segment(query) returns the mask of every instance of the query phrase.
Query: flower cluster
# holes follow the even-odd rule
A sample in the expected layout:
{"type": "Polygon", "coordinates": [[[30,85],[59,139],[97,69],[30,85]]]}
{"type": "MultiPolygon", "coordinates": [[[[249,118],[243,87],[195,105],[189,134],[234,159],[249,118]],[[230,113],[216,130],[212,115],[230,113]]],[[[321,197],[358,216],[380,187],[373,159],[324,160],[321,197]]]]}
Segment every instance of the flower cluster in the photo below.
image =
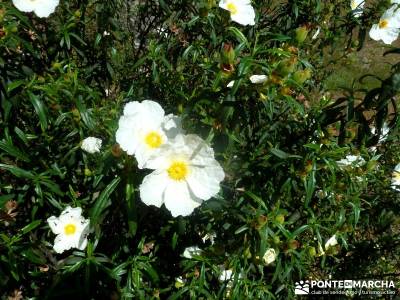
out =
{"type": "Polygon", "coordinates": [[[129,155],[134,155],[139,167],[154,170],[151,174],[147,175],[140,186],[140,197],[145,204],[160,207],[163,203],[174,217],[179,215],[186,216],[191,214],[202,202],[215,196],[220,190],[220,183],[225,176],[223,170],[214,157],[213,149],[206,144],[199,136],[191,134],[185,135],[180,124],[180,118],[171,114],[167,116],[159,104],[150,100],[145,100],[141,102],[134,101],[127,104],[119,121],[119,127],[116,134],[116,139],[122,149],[129,155]]]}

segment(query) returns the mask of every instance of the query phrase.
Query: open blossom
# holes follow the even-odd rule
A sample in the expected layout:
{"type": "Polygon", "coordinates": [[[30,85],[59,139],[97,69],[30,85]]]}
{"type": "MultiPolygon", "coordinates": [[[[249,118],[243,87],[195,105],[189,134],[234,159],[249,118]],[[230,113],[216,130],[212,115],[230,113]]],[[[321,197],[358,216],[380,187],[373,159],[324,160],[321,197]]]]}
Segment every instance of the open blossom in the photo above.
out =
{"type": "Polygon", "coordinates": [[[47,17],[52,13],[54,12],[59,3],[59,0],[12,0],[13,3],[15,7],[19,10],[23,12],[32,12],[32,11],[39,17],[47,17]]]}
{"type": "Polygon", "coordinates": [[[100,149],[102,145],[102,140],[94,137],[88,137],[82,141],[81,148],[85,151],[89,153],[93,154],[97,152],[100,152],[100,149]]]}
{"type": "Polygon", "coordinates": [[[398,191],[400,191],[400,163],[396,165],[393,172],[391,184],[392,188],[398,191]]]}
{"type": "Polygon", "coordinates": [[[250,81],[254,84],[261,84],[267,81],[268,77],[265,75],[254,75],[250,76],[250,81]]]}
{"type": "Polygon", "coordinates": [[[139,168],[144,168],[147,161],[150,156],[158,151],[161,146],[168,142],[168,140],[176,136],[181,130],[179,118],[171,114],[166,116],[164,111],[158,103],[150,100],[145,100],[141,102],[134,101],[127,104],[124,109],[124,113],[119,120],[119,127],[116,133],[116,140],[122,149],[130,155],[135,155],[139,168]]]}
{"type": "Polygon", "coordinates": [[[219,3],[219,7],[229,11],[232,20],[242,25],[255,25],[255,12],[252,6],[251,5],[251,1],[249,0],[221,0],[219,3]]]}
{"type": "Polygon", "coordinates": [[[364,0],[351,0],[350,3],[351,8],[352,12],[355,17],[360,17],[362,15],[365,2],[364,0]]]}
{"type": "Polygon", "coordinates": [[[147,175],[140,186],[140,197],[145,204],[160,207],[163,203],[175,218],[178,215],[186,216],[191,214],[195,208],[199,206],[202,202],[209,199],[217,194],[220,189],[220,183],[223,179],[225,175],[223,170],[219,164],[215,159],[213,150],[197,135],[178,135],[175,139],[161,147],[159,153],[149,158],[146,167],[154,170],[151,174],[147,175]]]}
{"type": "Polygon", "coordinates": [[[378,24],[374,24],[370,30],[369,35],[371,38],[378,41],[381,40],[386,44],[390,44],[397,39],[400,32],[400,8],[396,5],[394,5],[386,11],[381,17],[378,24]]]}
{"type": "Polygon", "coordinates": [[[68,206],[61,214],[58,218],[52,215],[47,221],[53,233],[57,235],[55,239],[53,248],[57,253],[61,253],[72,248],[76,248],[82,250],[86,248],[87,244],[87,236],[89,232],[89,220],[84,218],[81,214],[82,214],[82,210],[80,207],[74,208],[68,206]]]}

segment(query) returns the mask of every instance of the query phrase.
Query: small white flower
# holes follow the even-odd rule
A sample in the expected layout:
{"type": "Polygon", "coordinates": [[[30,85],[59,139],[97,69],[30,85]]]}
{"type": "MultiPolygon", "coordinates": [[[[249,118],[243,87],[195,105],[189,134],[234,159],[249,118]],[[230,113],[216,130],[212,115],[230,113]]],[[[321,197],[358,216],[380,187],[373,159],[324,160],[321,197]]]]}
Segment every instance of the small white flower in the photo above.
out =
{"type": "Polygon", "coordinates": [[[263,257],[263,261],[265,265],[268,265],[275,261],[277,256],[276,253],[276,251],[272,248],[268,248],[263,257]]]}
{"type": "Polygon", "coordinates": [[[110,33],[107,31],[103,31],[103,37],[108,36],[110,36],[110,33]]]}
{"type": "Polygon", "coordinates": [[[57,253],[61,253],[72,248],[76,248],[80,250],[84,250],[87,245],[87,236],[89,233],[89,220],[84,218],[81,214],[82,214],[82,210],[80,207],[74,208],[68,206],[61,214],[58,218],[52,215],[47,221],[53,233],[57,235],[55,239],[53,248],[57,253]]]}
{"type": "Polygon", "coordinates": [[[178,135],[175,139],[160,147],[160,152],[150,157],[146,164],[147,168],[156,170],[144,178],[140,188],[140,197],[145,204],[159,207],[164,203],[166,207],[171,213],[175,217],[179,215],[186,216],[191,214],[196,207],[200,206],[202,202],[215,196],[220,190],[220,183],[223,179],[225,175],[223,170],[218,162],[214,159],[214,151],[198,135],[178,135]]]}
{"type": "Polygon", "coordinates": [[[197,246],[186,247],[182,255],[186,258],[188,259],[192,259],[194,255],[195,256],[201,256],[203,250],[201,249],[197,246]]]}
{"type": "Polygon", "coordinates": [[[265,75],[254,75],[250,76],[250,81],[254,84],[261,84],[267,81],[268,77],[265,75]]]}
{"type": "Polygon", "coordinates": [[[19,10],[23,12],[32,12],[32,11],[39,17],[47,17],[52,13],[54,12],[59,3],[59,0],[12,0],[13,3],[15,7],[19,10]]]}
{"type": "Polygon", "coordinates": [[[236,22],[242,25],[255,25],[255,12],[252,6],[251,5],[251,1],[249,0],[222,0],[218,3],[220,8],[230,11],[231,19],[236,22]]]}
{"type": "Polygon", "coordinates": [[[226,270],[223,266],[221,268],[220,266],[221,272],[221,273],[219,277],[219,281],[223,282],[226,281],[230,281],[233,276],[233,270],[231,269],[226,270]]]}
{"type": "Polygon", "coordinates": [[[365,0],[351,0],[350,3],[351,8],[352,12],[355,17],[360,17],[362,15],[365,2],[363,1],[365,0]]]}
{"type": "Polygon", "coordinates": [[[327,250],[332,247],[337,245],[338,244],[337,240],[336,235],[334,235],[330,238],[329,238],[325,244],[325,249],[327,250]]]}
{"type": "Polygon", "coordinates": [[[399,165],[398,163],[394,169],[392,177],[391,187],[395,190],[400,191],[400,162],[399,165]]]}
{"type": "Polygon", "coordinates": [[[228,88],[232,88],[235,82],[233,79],[232,81],[230,81],[227,85],[228,88]]]}
{"type": "Polygon", "coordinates": [[[102,140],[98,138],[94,137],[88,137],[82,141],[81,148],[85,151],[91,154],[93,154],[99,152],[102,145],[102,140]]]}
{"type": "Polygon", "coordinates": [[[369,32],[369,36],[373,39],[377,41],[382,40],[386,44],[390,44],[397,39],[400,31],[400,10],[397,5],[394,5],[386,11],[382,16],[378,24],[373,25],[369,32]]]}
{"type": "Polygon", "coordinates": [[[139,168],[144,168],[149,157],[158,151],[160,147],[181,132],[180,119],[172,114],[165,116],[165,112],[159,104],[150,100],[145,100],[141,102],[134,101],[125,105],[124,112],[119,121],[119,127],[116,133],[116,140],[120,147],[130,155],[135,155],[139,168]]]}
{"type": "Polygon", "coordinates": [[[360,156],[351,155],[347,155],[345,158],[340,160],[336,162],[340,167],[352,166],[353,167],[360,167],[365,164],[365,160],[360,156]]]}

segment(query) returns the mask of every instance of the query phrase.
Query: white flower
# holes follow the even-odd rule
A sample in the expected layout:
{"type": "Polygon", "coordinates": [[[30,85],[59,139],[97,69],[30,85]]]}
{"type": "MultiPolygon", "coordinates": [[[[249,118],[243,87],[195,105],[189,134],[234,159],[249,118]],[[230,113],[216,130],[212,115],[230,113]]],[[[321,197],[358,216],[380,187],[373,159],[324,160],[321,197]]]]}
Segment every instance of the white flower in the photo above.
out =
{"type": "Polygon", "coordinates": [[[149,157],[153,154],[157,152],[162,145],[168,142],[168,140],[176,136],[181,130],[180,123],[180,119],[172,114],[165,116],[165,112],[159,104],[150,100],[145,100],[141,102],[134,101],[125,105],[124,112],[119,121],[119,127],[116,133],[116,140],[120,147],[130,155],[135,155],[139,168],[144,168],[149,157]]]}
{"type": "Polygon", "coordinates": [[[88,137],[82,141],[81,148],[85,151],[91,154],[93,154],[97,152],[100,152],[100,149],[102,145],[102,140],[94,137],[88,137]]]}
{"type": "Polygon", "coordinates": [[[232,88],[235,82],[233,79],[232,81],[230,81],[227,85],[228,88],[232,88]]]}
{"type": "Polygon", "coordinates": [[[32,11],[39,17],[47,17],[52,13],[54,12],[59,3],[59,0],[12,0],[13,3],[15,7],[19,10],[23,12],[32,12],[32,11]]]}
{"type": "Polygon", "coordinates": [[[400,191],[400,162],[399,165],[398,163],[394,169],[392,177],[391,187],[396,190],[399,191],[400,191]]]}
{"type": "Polygon", "coordinates": [[[230,269],[226,270],[224,267],[220,267],[221,271],[221,273],[219,277],[219,281],[221,281],[222,282],[231,280],[232,276],[233,278],[233,273],[232,269],[230,269]]]}
{"type": "Polygon", "coordinates": [[[254,84],[261,84],[267,81],[268,77],[265,75],[254,75],[250,76],[250,81],[254,84]]]}
{"type": "Polygon", "coordinates": [[[195,208],[199,206],[204,201],[209,199],[217,194],[220,189],[219,183],[224,179],[224,171],[215,159],[213,150],[197,135],[178,135],[173,141],[160,147],[160,152],[149,159],[145,167],[156,170],[145,177],[140,187],[140,197],[145,204],[159,207],[164,203],[167,209],[170,210],[174,217],[181,215],[186,216],[191,214],[195,208]]]}
{"type": "Polygon", "coordinates": [[[343,167],[350,166],[350,165],[354,167],[359,167],[365,164],[365,160],[360,156],[351,155],[347,155],[345,158],[340,160],[336,162],[339,165],[337,166],[343,167]]]}
{"type": "Polygon", "coordinates": [[[186,258],[188,259],[192,259],[194,255],[195,256],[201,256],[203,250],[202,250],[197,246],[186,247],[182,255],[186,258]]]}
{"type": "Polygon", "coordinates": [[[57,253],[61,253],[72,248],[76,248],[80,250],[84,250],[87,245],[87,236],[89,232],[89,220],[84,218],[81,214],[83,210],[79,207],[75,208],[68,206],[61,214],[58,218],[52,215],[47,221],[53,233],[57,235],[54,242],[54,249],[57,253]]]}
{"type": "Polygon", "coordinates": [[[272,248],[268,248],[263,257],[263,261],[265,265],[268,265],[275,261],[277,256],[276,253],[276,251],[272,248]]]}
{"type": "Polygon", "coordinates": [[[378,41],[381,40],[386,44],[390,44],[397,39],[400,31],[400,9],[397,9],[397,5],[394,5],[386,11],[382,16],[378,24],[374,24],[370,30],[369,35],[371,38],[378,41]]]}
{"type": "Polygon", "coordinates": [[[231,19],[236,22],[242,25],[255,25],[255,12],[252,6],[251,5],[251,1],[249,0],[221,0],[219,3],[219,7],[229,11],[231,16],[231,19]]]}
{"type": "Polygon", "coordinates": [[[327,250],[332,247],[337,245],[338,243],[336,237],[336,235],[334,235],[330,238],[329,238],[325,244],[325,249],[327,250]]]}
{"type": "Polygon", "coordinates": [[[391,3],[394,4],[400,4],[400,0],[392,0],[391,3]]]}
{"type": "Polygon", "coordinates": [[[361,16],[363,12],[363,8],[365,3],[364,0],[351,0],[350,3],[351,8],[352,12],[355,17],[359,17],[361,16]]]}

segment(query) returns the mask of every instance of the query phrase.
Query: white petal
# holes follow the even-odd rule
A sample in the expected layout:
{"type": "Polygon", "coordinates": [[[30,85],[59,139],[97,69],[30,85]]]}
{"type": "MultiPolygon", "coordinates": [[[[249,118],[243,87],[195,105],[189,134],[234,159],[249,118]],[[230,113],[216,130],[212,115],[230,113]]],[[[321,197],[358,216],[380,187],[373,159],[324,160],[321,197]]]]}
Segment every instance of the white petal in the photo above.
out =
{"type": "Polygon", "coordinates": [[[140,192],[140,197],[143,202],[147,205],[153,205],[160,208],[164,201],[163,196],[166,188],[170,181],[166,172],[157,173],[155,170],[154,172],[144,177],[143,181],[139,188],[140,192]]]}
{"type": "Polygon", "coordinates": [[[122,116],[119,121],[119,127],[116,133],[116,140],[122,149],[128,153],[128,155],[133,155],[135,152],[139,141],[138,140],[136,129],[137,127],[136,120],[132,118],[124,116],[122,116]]]}
{"type": "Polygon", "coordinates": [[[124,109],[124,115],[129,115],[134,116],[140,119],[145,122],[149,122],[154,123],[161,124],[164,118],[165,113],[161,106],[157,102],[150,100],[145,100],[140,103],[138,102],[132,102],[127,104],[124,109]]]}
{"type": "Polygon", "coordinates": [[[52,13],[54,12],[59,3],[59,0],[47,0],[43,1],[36,1],[41,3],[39,4],[41,5],[37,5],[34,10],[35,14],[39,17],[47,17],[52,13]]]}
{"type": "Polygon", "coordinates": [[[179,134],[182,133],[181,120],[181,118],[172,114],[168,114],[170,115],[165,116],[162,125],[162,127],[166,134],[169,139],[172,138],[173,138],[179,134]]]}
{"type": "Polygon", "coordinates": [[[220,182],[224,177],[224,173],[221,167],[217,164],[213,167],[206,167],[202,168],[198,167],[191,167],[190,173],[188,176],[187,181],[191,191],[193,192],[195,196],[203,200],[207,200],[214,196],[219,192],[220,188],[220,182]]]}
{"type": "Polygon", "coordinates": [[[371,39],[378,41],[381,39],[381,30],[379,29],[379,25],[377,24],[373,24],[369,32],[369,35],[371,39]]]}
{"type": "Polygon", "coordinates": [[[71,249],[73,246],[72,242],[71,244],[71,239],[65,239],[63,235],[59,234],[61,235],[57,235],[54,241],[54,244],[53,249],[58,253],[62,253],[67,250],[71,249]]]}
{"type": "Polygon", "coordinates": [[[51,216],[51,217],[47,219],[47,221],[49,225],[50,228],[54,234],[60,234],[63,230],[62,226],[60,222],[59,218],[55,217],[56,216],[51,216]]]}
{"type": "Polygon", "coordinates": [[[230,81],[227,85],[228,88],[232,88],[235,82],[233,79],[232,81],[230,81]]]}
{"type": "Polygon", "coordinates": [[[187,186],[186,182],[182,181],[183,182],[177,182],[171,181],[165,190],[164,195],[164,203],[167,208],[171,213],[173,217],[177,217],[178,215],[187,216],[191,214],[195,208],[201,204],[201,200],[196,198],[193,194],[191,194],[187,186]]]}
{"type": "Polygon", "coordinates": [[[389,28],[385,30],[382,33],[381,37],[382,41],[386,44],[392,44],[398,37],[400,30],[400,29],[396,28],[389,28]]]}
{"type": "Polygon", "coordinates": [[[238,5],[238,12],[235,14],[231,14],[231,19],[236,22],[242,25],[255,25],[255,12],[252,6],[250,5],[238,5]]]}
{"type": "Polygon", "coordinates": [[[60,220],[62,220],[76,219],[74,220],[82,218],[81,217],[82,211],[81,207],[77,207],[73,208],[69,206],[67,206],[63,211],[60,216],[60,220]]]}
{"type": "Polygon", "coordinates": [[[183,253],[183,257],[190,259],[192,259],[194,255],[195,256],[201,256],[201,255],[203,251],[197,246],[191,246],[193,247],[189,247],[185,248],[184,252],[183,253]]]}
{"type": "Polygon", "coordinates": [[[14,0],[12,1],[15,7],[19,10],[23,12],[29,12],[33,11],[36,6],[34,2],[35,1],[27,0],[14,0]]]}

